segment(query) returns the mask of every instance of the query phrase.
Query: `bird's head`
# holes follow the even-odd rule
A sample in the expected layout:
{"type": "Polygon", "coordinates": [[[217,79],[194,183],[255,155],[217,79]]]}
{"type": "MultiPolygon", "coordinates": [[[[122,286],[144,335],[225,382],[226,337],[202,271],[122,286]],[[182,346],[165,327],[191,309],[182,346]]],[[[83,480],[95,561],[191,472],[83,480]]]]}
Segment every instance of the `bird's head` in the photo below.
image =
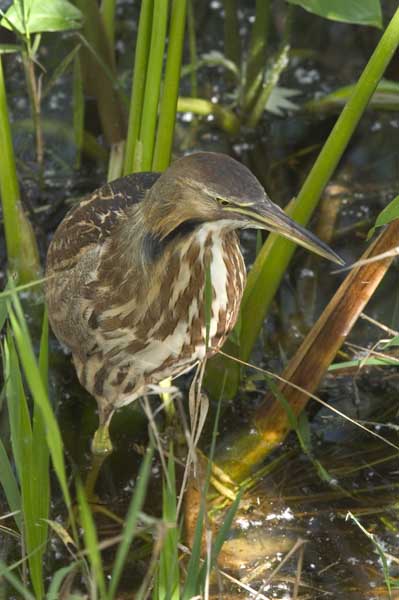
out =
{"type": "Polygon", "coordinates": [[[278,206],[271,201],[257,179],[245,166],[225,154],[201,152],[185,156],[174,162],[159,178],[151,189],[145,201],[147,226],[151,233],[162,240],[176,232],[211,222],[219,222],[224,229],[238,229],[251,228],[262,229],[277,233],[334,262],[342,264],[342,259],[314,235],[289,218],[278,206]]]}

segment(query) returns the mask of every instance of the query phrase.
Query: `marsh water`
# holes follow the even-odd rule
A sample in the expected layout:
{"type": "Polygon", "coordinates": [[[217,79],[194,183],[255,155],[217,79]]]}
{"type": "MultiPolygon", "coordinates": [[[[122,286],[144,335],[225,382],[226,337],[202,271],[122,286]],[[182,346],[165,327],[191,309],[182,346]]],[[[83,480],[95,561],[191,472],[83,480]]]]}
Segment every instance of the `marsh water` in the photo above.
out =
{"type": "MultiPolygon", "coordinates": [[[[388,598],[385,568],[391,577],[392,597],[399,586],[398,452],[381,441],[313,402],[308,405],[312,456],[330,473],[330,483],[322,480],[313,460],[303,452],[294,433],[268,460],[280,458],[272,472],[256,481],[240,507],[230,539],[224,569],[267,598],[291,598],[298,572],[300,576],[298,598],[352,600],[388,598]],[[296,549],[269,582],[270,576],[297,543],[296,549]],[[384,550],[387,564],[383,564],[377,545],[384,550]]],[[[199,119],[190,113],[180,114],[176,132],[175,155],[204,149],[229,153],[251,167],[274,201],[284,206],[298,191],[336,119],[340,106],[305,111],[305,104],[356,80],[380,37],[378,30],[322,20],[297,8],[291,34],[294,51],[279,85],[297,92],[289,97],[294,106],[277,114],[265,112],[259,125],[232,138],[222,131],[211,117],[199,119]]],[[[29,126],[29,106],[18,56],[9,56],[6,66],[8,90],[15,134],[15,145],[25,204],[31,216],[43,255],[54,230],[70,205],[69,200],[83,196],[106,180],[106,163],[85,155],[80,170],[74,169],[74,145],[64,134],[72,117],[69,74],[62,77],[43,101],[46,146],[44,175],[40,179],[35,161],[33,135],[29,126]]],[[[367,233],[381,209],[398,194],[399,101],[397,106],[367,110],[325,193],[321,209],[310,225],[317,232],[321,214],[334,206],[336,220],[327,242],[350,264],[365,251],[367,233]]],[[[332,267],[300,250],[296,253],[264,327],[264,331],[252,357],[252,363],[280,373],[345,275],[332,273],[332,267]]],[[[396,367],[368,367],[329,371],[317,392],[326,402],[396,443],[399,381],[396,367]]],[[[95,403],[79,385],[69,356],[52,338],[50,391],[64,439],[70,471],[84,473],[90,461],[90,440],[97,423],[95,403]]],[[[116,449],[103,466],[96,489],[101,501],[122,518],[129,501],[147,437],[147,420],[137,403],[117,412],[110,431],[116,449]]],[[[218,438],[242,426],[261,401],[267,384],[248,367],[238,396],[223,408],[218,438]]],[[[223,5],[219,0],[195,3],[198,53],[223,52],[223,5]]],[[[397,265],[393,264],[366,310],[368,316],[396,331],[399,327],[399,293],[397,265]]],[[[137,27],[138,5],[127,0],[118,3],[118,60],[124,88],[129,90],[129,72],[137,27]]],[[[227,106],[238,92],[222,67],[207,65],[198,70],[198,95],[227,106]]],[[[370,347],[388,334],[367,319],[360,319],[335,362],[364,357],[370,347]]],[[[220,577],[212,583],[215,598],[251,598],[255,595],[220,577]]],[[[269,48],[274,53],[280,46],[286,5],[275,2],[269,48]]],[[[240,2],[240,40],[245,51],[254,14],[254,2],[240,2]]],[[[160,513],[160,470],[154,469],[148,512],[160,513]]],[[[59,62],[60,43],[49,34],[42,45],[43,60],[59,62]]],[[[255,256],[256,237],[247,232],[241,241],[249,267],[255,256]]],[[[40,332],[33,316],[40,310],[40,300],[27,297],[25,303],[33,333],[40,332]]],[[[134,575],[125,582],[127,593],[145,570],[145,551],[136,563],[134,575]]],[[[103,519],[99,521],[100,537],[118,533],[118,526],[103,519]]],[[[202,444],[205,452],[209,442],[215,408],[212,404],[202,444]]],[[[397,79],[399,61],[395,56],[385,77],[397,79]]],[[[60,565],[65,558],[60,548],[49,560],[60,565]]],[[[89,104],[90,126],[96,134],[96,114],[89,104]]],[[[182,94],[189,94],[189,76],[182,80],[182,94]]],[[[63,510],[53,501],[53,519],[63,510]]],[[[183,390],[188,390],[188,377],[180,382],[183,390]]],[[[396,3],[386,3],[388,16],[396,3]]]]}

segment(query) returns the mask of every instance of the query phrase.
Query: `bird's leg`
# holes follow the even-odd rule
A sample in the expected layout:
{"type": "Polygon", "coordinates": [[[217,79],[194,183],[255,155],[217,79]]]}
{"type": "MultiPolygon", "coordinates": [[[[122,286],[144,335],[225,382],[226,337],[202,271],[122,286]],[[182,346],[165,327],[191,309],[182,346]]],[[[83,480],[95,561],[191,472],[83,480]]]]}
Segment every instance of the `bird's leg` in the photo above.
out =
{"type": "Polygon", "coordinates": [[[109,432],[109,427],[115,408],[110,403],[106,403],[100,398],[98,401],[99,421],[99,425],[94,435],[91,446],[92,453],[95,455],[106,455],[112,452],[113,448],[109,432]]]}
{"type": "Polygon", "coordinates": [[[175,407],[173,403],[173,396],[170,392],[168,388],[171,388],[172,384],[172,380],[169,376],[169,378],[165,379],[158,384],[162,388],[167,388],[161,394],[162,401],[166,416],[169,422],[172,421],[175,415],[175,407]]]}

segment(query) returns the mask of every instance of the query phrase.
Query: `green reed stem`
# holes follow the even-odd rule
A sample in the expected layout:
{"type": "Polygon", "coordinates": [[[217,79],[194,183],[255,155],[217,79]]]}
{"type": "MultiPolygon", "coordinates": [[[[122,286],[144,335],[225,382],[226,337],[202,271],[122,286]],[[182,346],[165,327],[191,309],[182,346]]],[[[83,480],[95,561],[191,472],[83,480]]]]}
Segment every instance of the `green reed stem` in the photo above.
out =
{"type": "Polygon", "coordinates": [[[136,46],[129,115],[128,132],[125,151],[123,174],[126,175],[135,171],[134,165],[139,137],[143,106],[146,78],[148,59],[151,37],[151,30],[153,10],[153,0],[143,0],[141,8],[136,46]]]}
{"type": "Polygon", "coordinates": [[[240,65],[241,57],[241,47],[239,30],[238,11],[238,4],[237,0],[224,0],[223,2],[225,15],[224,26],[224,55],[238,66],[240,65]]]}
{"type": "Polygon", "coordinates": [[[102,0],[101,5],[101,11],[103,19],[105,29],[108,39],[110,47],[114,50],[115,34],[115,18],[116,0],[102,0]]]}
{"type": "MultiPolygon", "coordinates": [[[[337,121],[315,163],[304,183],[294,205],[291,216],[302,225],[307,223],[316,207],[322,192],[340,160],[367,105],[374,92],[376,87],[399,44],[399,9],[397,9],[381,39],[359,79],[350,98],[337,121]]],[[[295,244],[275,235],[270,235],[258,257],[249,275],[242,305],[242,317],[240,337],[240,357],[244,360],[248,360],[268,310],[295,249],[295,244]]]]}
{"type": "Polygon", "coordinates": [[[0,165],[0,187],[3,209],[3,213],[7,253],[10,266],[13,270],[17,267],[20,247],[19,223],[18,206],[20,199],[19,187],[17,177],[15,159],[10,127],[5,86],[1,56],[0,59],[0,154],[2,158],[0,165]]]}
{"type": "Polygon", "coordinates": [[[160,109],[156,141],[152,166],[152,171],[162,171],[168,167],[170,162],[172,151],[180,77],[185,28],[187,0],[174,0],[173,2],[169,34],[169,42],[164,82],[162,96],[160,104],[160,109]]]}
{"type": "Polygon", "coordinates": [[[10,270],[16,273],[21,284],[37,278],[40,268],[37,246],[31,226],[23,212],[20,200],[20,191],[17,176],[15,159],[10,126],[2,62],[0,57],[0,179],[0,192],[2,205],[7,254],[10,270]]]}
{"type": "Polygon", "coordinates": [[[252,28],[248,53],[246,73],[245,91],[245,95],[243,100],[245,108],[249,106],[256,96],[258,90],[262,82],[265,69],[267,40],[270,17],[270,0],[256,0],[256,6],[255,21],[252,28]]]}
{"type": "MultiPolygon", "coordinates": [[[[153,156],[155,141],[155,136],[162,72],[165,43],[168,12],[168,0],[154,0],[154,5],[151,40],[146,81],[145,86],[143,109],[140,131],[140,144],[142,144],[142,158],[140,167],[136,170],[150,171],[152,167],[153,156]]],[[[138,165],[134,164],[135,170],[138,165]]]]}
{"type": "Polygon", "coordinates": [[[198,57],[196,40],[195,21],[195,15],[193,3],[193,0],[188,0],[187,13],[187,22],[188,36],[189,50],[191,70],[190,76],[191,86],[191,97],[198,97],[197,71],[198,57]]]}

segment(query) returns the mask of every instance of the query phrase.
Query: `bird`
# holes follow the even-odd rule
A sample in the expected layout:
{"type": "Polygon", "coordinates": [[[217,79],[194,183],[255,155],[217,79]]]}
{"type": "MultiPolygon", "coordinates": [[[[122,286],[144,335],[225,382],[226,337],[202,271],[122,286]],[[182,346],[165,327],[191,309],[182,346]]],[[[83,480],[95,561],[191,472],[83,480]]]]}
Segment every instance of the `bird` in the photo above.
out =
{"type": "Polygon", "coordinates": [[[176,378],[219,350],[236,323],[246,279],[246,271],[238,237],[239,230],[251,228],[276,232],[331,261],[342,264],[340,257],[313,234],[288,217],[269,197],[258,180],[246,166],[226,154],[212,152],[196,152],[177,159],[163,173],[151,172],[133,173],[106,184],[86,197],[66,214],[56,231],[48,249],[46,273],[46,297],[51,327],[58,340],[69,349],[80,383],[98,402],[99,426],[91,443],[94,454],[108,454],[112,449],[109,427],[114,411],[145,395],[165,378],[176,378]],[[206,276],[210,282],[209,307],[205,305],[206,276]]]}

